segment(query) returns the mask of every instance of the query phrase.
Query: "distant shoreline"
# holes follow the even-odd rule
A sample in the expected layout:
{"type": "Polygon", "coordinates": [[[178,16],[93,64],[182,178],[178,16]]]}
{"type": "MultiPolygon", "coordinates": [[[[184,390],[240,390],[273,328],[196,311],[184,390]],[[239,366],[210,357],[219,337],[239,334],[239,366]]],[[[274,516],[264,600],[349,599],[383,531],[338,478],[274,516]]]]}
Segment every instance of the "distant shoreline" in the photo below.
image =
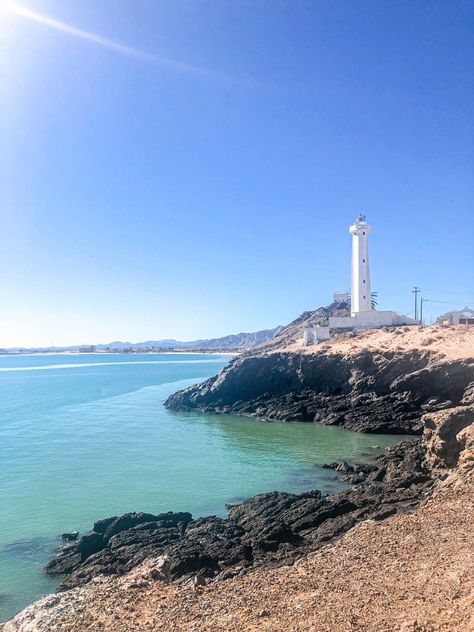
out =
{"type": "Polygon", "coordinates": [[[234,351],[230,352],[224,351],[198,351],[194,350],[190,351],[185,350],[181,351],[172,350],[174,351],[146,351],[138,350],[133,352],[116,350],[110,350],[106,351],[83,352],[69,351],[31,352],[28,351],[22,352],[0,353],[0,357],[23,356],[39,356],[62,355],[71,355],[75,356],[80,355],[96,355],[100,356],[105,355],[129,355],[131,356],[139,354],[158,355],[181,355],[185,354],[192,355],[216,355],[235,356],[240,355],[243,351],[234,351]]]}

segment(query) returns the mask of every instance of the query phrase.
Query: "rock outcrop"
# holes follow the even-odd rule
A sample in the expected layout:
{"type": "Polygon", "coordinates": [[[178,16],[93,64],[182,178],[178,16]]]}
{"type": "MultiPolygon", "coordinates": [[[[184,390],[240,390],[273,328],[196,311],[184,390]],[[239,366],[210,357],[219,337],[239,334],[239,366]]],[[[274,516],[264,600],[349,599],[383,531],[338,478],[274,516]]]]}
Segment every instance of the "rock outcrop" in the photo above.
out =
{"type": "Polygon", "coordinates": [[[452,468],[458,466],[461,457],[463,466],[474,457],[474,405],[460,406],[430,414],[426,414],[422,419],[424,427],[424,439],[426,446],[427,461],[430,467],[438,477],[443,478],[447,476],[452,468]]]}
{"type": "Polygon", "coordinates": [[[317,490],[300,494],[273,492],[260,495],[229,507],[227,519],[213,516],[195,519],[188,513],[167,513],[158,515],[135,513],[100,520],[77,542],[64,546],[46,568],[47,573],[64,575],[59,591],[85,584],[98,575],[122,575],[151,557],[166,555],[169,561],[168,572],[171,581],[198,575],[205,578],[225,578],[258,566],[288,562],[337,538],[359,522],[366,519],[381,519],[396,513],[413,510],[425,494],[429,493],[433,482],[424,459],[420,440],[404,442],[388,450],[370,465],[352,465],[346,473],[354,485],[351,489],[326,497],[317,490]]]}
{"type": "Polygon", "coordinates": [[[421,414],[459,405],[469,395],[474,379],[474,359],[447,360],[426,350],[413,349],[409,351],[362,351],[355,353],[326,353],[323,347],[318,353],[280,351],[246,354],[234,359],[217,375],[201,384],[189,387],[169,397],[165,404],[168,408],[183,411],[196,410],[209,413],[227,413],[256,416],[289,421],[315,421],[363,432],[422,434],[421,414]]]}

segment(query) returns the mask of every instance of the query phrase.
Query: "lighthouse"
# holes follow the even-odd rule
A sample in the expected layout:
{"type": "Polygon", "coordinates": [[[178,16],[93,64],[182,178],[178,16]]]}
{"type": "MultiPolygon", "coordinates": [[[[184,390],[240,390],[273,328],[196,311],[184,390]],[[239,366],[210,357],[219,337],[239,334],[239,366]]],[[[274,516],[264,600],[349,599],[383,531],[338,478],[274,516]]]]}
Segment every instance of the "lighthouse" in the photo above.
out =
{"type": "Polygon", "coordinates": [[[354,223],[350,226],[349,231],[352,235],[352,272],[351,295],[351,312],[353,317],[360,312],[365,312],[372,311],[371,292],[368,247],[368,236],[371,230],[371,226],[366,221],[366,215],[359,214],[354,223]]]}
{"type": "MultiPolygon", "coordinates": [[[[368,236],[371,231],[371,226],[367,223],[365,214],[359,214],[354,222],[349,228],[352,238],[352,267],[351,300],[351,316],[329,315],[327,326],[311,326],[305,328],[302,342],[303,346],[317,344],[333,336],[350,331],[355,333],[383,327],[394,327],[420,324],[416,320],[396,311],[378,310],[372,308],[372,302],[368,247],[368,236]]],[[[334,292],[334,308],[340,308],[337,304],[345,303],[348,299],[348,292],[334,292]]],[[[334,309],[337,314],[339,309],[334,309]]]]}

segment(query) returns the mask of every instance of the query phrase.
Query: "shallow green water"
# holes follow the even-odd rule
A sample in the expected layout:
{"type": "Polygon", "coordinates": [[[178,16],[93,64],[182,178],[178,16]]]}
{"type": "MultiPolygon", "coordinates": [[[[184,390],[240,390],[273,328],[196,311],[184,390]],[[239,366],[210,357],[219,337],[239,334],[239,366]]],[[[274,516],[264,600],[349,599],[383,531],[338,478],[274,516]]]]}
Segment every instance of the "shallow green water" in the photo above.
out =
{"type": "Polygon", "coordinates": [[[54,590],[55,584],[41,570],[58,544],[57,535],[65,531],[89,529],[96,519],[135,510],[157,512],[171,510],[190,510],[194,515],[225,514],[225,502],[233,502],[260,492],[275,490],[299,491],[316,488],[329,491],[341,488],[333,472],[317,467],[322,463],[339,459],[360,459],[374,453],[374,445],[384,447],[398,441],[400,437],[364,435],[314,424],[289,424],[236,417],[176,413],[165,410],[163,403],[168,395],[183,387],[215,374],[228,360],[227,356],[179,354],[136,354],[130,355],[82,354],[74,355],[0,356],[0,452],[1,458],[0,505],[0,618],[5,619],[40,595],[54,590]]]}

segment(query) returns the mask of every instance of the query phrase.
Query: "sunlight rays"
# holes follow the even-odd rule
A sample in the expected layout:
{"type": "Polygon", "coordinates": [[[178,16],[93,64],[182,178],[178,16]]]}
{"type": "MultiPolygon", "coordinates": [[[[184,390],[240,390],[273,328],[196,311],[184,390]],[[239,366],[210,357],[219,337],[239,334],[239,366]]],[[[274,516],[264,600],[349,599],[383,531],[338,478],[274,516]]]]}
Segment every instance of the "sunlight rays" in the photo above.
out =
{"type": "Polygon", "coordinates": [[[40,13],[31,10],[9,0],[0,0],[0,11],[5,11],[37,23],[55,30],[109,50],[116,53],[141,60],[155,63],[168,69],[180,72],[207,76],[217,78],[225,78],[224,75],[198,66],[160,56],[123,44],[88,31],[83,30],[64,22],[49,17],[40,13]]]}

